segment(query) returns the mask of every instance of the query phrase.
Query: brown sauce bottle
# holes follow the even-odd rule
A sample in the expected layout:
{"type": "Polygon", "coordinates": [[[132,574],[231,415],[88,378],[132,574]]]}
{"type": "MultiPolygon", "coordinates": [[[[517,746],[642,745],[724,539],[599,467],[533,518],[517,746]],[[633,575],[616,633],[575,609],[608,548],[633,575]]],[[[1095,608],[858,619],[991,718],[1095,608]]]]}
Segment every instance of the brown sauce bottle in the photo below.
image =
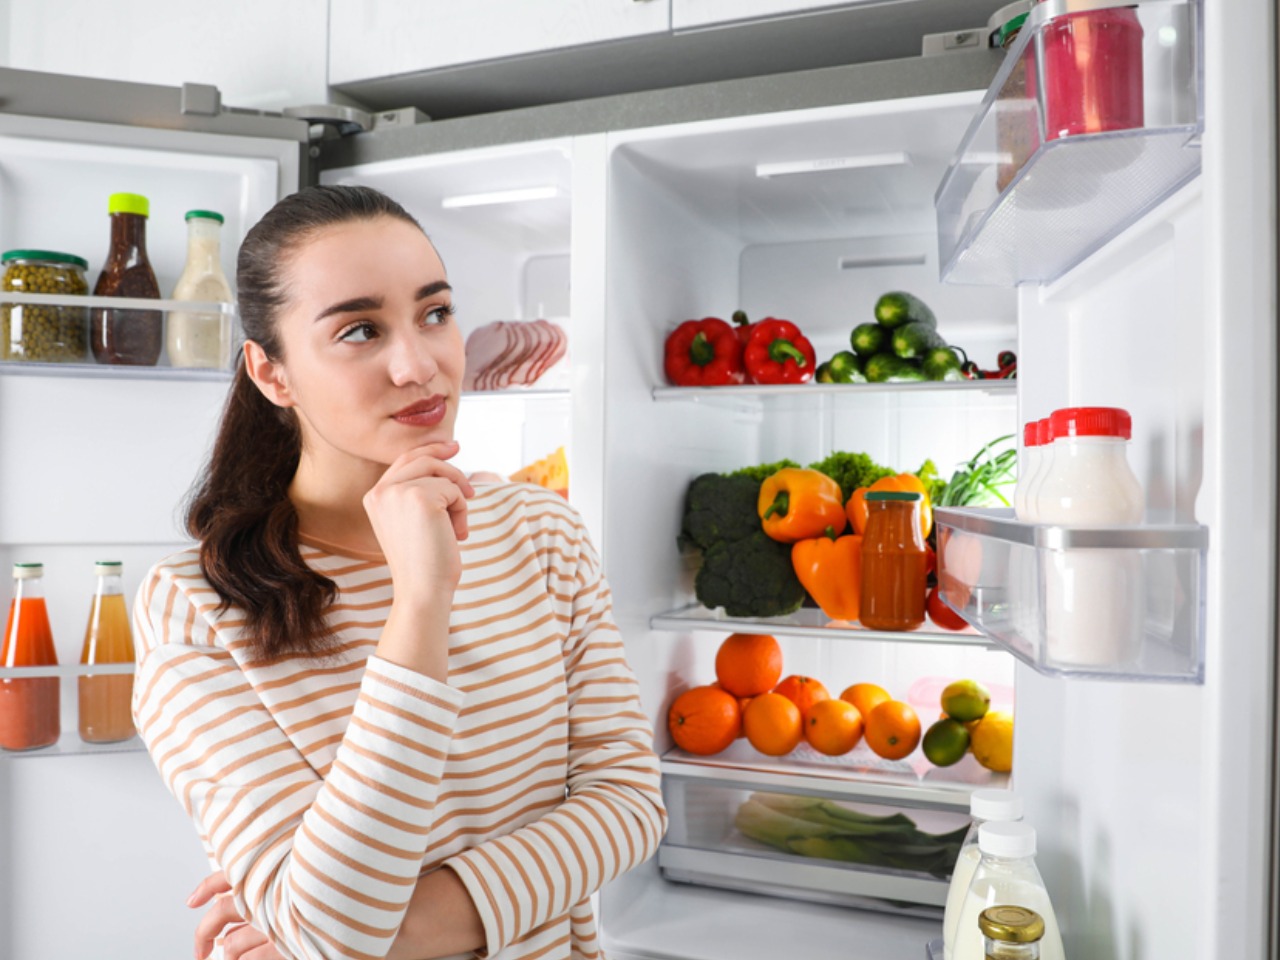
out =
{"type": "MultiPolygon", "coordinates": [[[[150,205],[146,197],[128,193],[117,193],[110,195],[111,239],[109,252],[94,289],[94,295],[160,299],[159,287],[146,253],[145,230],[150,205]]],[[[164,340],[163,311],[96,308],[92,312],[90,337],[93,354],[98,363],[154,366],[159,359],[164,340]]]]}

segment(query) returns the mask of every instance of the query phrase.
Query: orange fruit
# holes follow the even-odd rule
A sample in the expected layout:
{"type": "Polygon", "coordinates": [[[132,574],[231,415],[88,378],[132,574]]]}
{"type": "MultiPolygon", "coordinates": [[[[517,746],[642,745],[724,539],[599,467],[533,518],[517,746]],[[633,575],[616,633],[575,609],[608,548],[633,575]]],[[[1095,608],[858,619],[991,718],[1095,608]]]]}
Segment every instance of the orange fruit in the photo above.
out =
{"type": "MultiPolygon", "coordinates": [[[[740,716],[745,717],[745,712],[749,703],[754,698],[750,697],[742,697],[737,699],[740,711],[740,716]]],[[[745,737],[745,724],[740,724],[739,733],[735,739],[740,739],[745,737]]]]}
{"type": "Polygon", "coordinates": [[[737,738],[741,725],[740,709],[736,699],[725,691],[707,685],[693,688],[679,695],[669,709],[668,724],[673,740],[681,748],[696,755],[712,755],[725,749],[737,738]]]}
{"type": "Polygon", "coordinates": [[[800,709],[789,699],[781,694],[771,692],[762,694],[752,699],[743,717],[742,724],[749,743],[757,750],[769,756],[780,756],[790,752],[799,744],[803,736],[803,724],[800,709]]]}
{"type": "Polygon", "coordinates": [[[771,690],[782,675],[782,654],[781,647],[773,636],[735,633],[726,638],[719,647],[715,662],[715,672],[720,685],[736,697],[751,697],[771,690]]]}
{"type": "Polygon", "coordinates": [[[888,700],[878,704],[864,720],[865,738],[868,746],[880,757],[893,760],[903,759],[914,751],[921,738],[921,724],[915,711],[908,704],[898,701],[888,700]]]}
{"type": "Polygon", "coordinates": [[[840,698],[856,707],[865,720],[873,709],[881,703],[892,699],[890,695],[884,688],[872,683],[857,683],[848,687],[841,693],[840,698]]]}
{"type": "Polygon", "coordinates": [[[815,704],[830,698],[829,692],[821,682],[811,677],[800,675],[790,675],[775,686],[772,692],[780,694],[790,700],[800,709],[802,717],[806,717],[809,709],[815,704]]]}
{"type": "Polygon", "coordinates": [[[853,705],[841,699],[827,699],[814,704],[810,709],[804,722],[804,735],[807,742],[819,752],[831,756],[840,756],[852,750],[861,738],[863,723],[861,714],[853,705]]]}

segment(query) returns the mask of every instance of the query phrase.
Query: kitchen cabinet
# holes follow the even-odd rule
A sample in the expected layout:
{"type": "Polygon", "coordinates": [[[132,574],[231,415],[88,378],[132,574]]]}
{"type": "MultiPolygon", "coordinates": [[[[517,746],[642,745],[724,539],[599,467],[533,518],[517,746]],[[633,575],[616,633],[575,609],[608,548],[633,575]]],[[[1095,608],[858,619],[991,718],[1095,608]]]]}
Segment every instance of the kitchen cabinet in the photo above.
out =
{"type": "Polygon", "coordinates": [[[669,0],[547,0],[534,4],[518,0],[475,0],[459,4],[423,3],[418,0],[382,0],[376,4],[358,0],[329,0],[329,82],[336,85],[376,77],[419,72],[470,63],[541,53],[568,47],[618,40],[666,31],[669,26],[669,0]]]}

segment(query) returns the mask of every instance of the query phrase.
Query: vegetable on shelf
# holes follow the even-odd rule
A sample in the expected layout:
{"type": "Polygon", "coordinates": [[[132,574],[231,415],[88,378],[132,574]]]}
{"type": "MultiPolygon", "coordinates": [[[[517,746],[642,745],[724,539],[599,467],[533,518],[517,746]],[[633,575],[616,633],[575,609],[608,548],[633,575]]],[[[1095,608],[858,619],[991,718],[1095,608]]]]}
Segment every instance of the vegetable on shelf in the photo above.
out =
{"type": "Polygon", "coordinates": [[[769,538],[761,531],[741,540],[717,542],[706,551],[695,579],[695,596],[707,608],[723,607],[728,616],[762,617],[779,616],[795,612],[804,602],[805,592],[792,567],[789,546],[769,538]]]}
{"type": "Polygon", "coordinates": [[[739,309],[733,312],[731,318],[734,328],[744,349],[756,324],[749,321],[748,316],[744,311],[739,309]]]}
{"type": "Polygon", "coordinates": [[[1016,445],[1000,451],[1002,445],[1009,444],[1015,439],[1013,433],[995,439],[984,445],[975,455],[956,470],[933,506],[1010,506],[1010,501],[1004,492],[1016,482],[1017,452],[1016,445]]]}
{"type": "Polygon", "coordinates": [[[689,320],[682,323],[667,337],[664,349],[664,372],[671,383],[678,386],[716,386],[742,383],[745,378],[742,355],[742,345],[734,328],[720,318],[708,317],[701,320],[689,320]]]}
{"type": "Polygon", "coordinates": [[[816,354],[810,342],[793,322],[769,317],[754,324],[743,354],[743,360],[747,374],[754,383],[765,384],[803,383],[812,379],[816,371],[816,354]]]}
{"type": "Polygon", "coordinates": [[[887,491],[912,492],[921,494],[920,520],[922,531],[922,537],[927,538],[933,526],[933,511],[928,487],[916,474],[902,473],[877,480],[869,487],[856,489],[850,497],[846,506],[847,516],[858,535],[865,533],[869,511],[865,501],[866,494],[873,491],[887,491]]]}
{"type": "MultiPolygon", "coordinates": [[[[846,502],[854,490],[860,487],[868,487],[881,478],[895,475],[896,471],[875,463],[867,453],[857,452],[834,451],[822,460],[809,464],[809,468],[825,474],[833,479],[840,485],[843,498],[846,502]]],[[[925,463],[932,470],[933,466],[930,460],[925,463]]]]}
{"type": "Polygon", "coordinates": [[[878,299],[874,309],[876,320],[884,327],[894,329],[913,322],[920,322],[936,328],[937,323],[936,318],[931,308],[916,296],[903,291],[894,291],[884,294],[878,299]]]}
{"type": "Polygon", "coordinates": [[[819,471],[801,468],[785,468],[768,477],[761,486],[756,507],[766,535],[777,541],[790,543],[819,536],[832,527],[836,535],[843,531],[847,522],[839,483],[819,471]]]}
{"type": "Polygon", "coordinates": [[[679,542],[681,546],[690,545],[705,551],[718,542],[740,540],[760,531],[760,522],[756,510],[761,481],[745,476],[707,473],[696,477],[688,486],[679,542]]]}
{"type": "Polygon", "coordinates": [[[797,541],[792,548],[792,562],[798,579],[826,616],[834,620],[857,621],[860,609],[862,537],[855,534],[838,536],[833,528],[828,527],[824,534],[815,538],[797,541]]]}
{"type": "Polygon", "coordinates": [[[866,378],[862,371],[860,362],[855,354],[850,351],[840,351],[833,355],[831,359],[819,365],[815,378],[816,382],[831,383],[851,383],[866,382],[866,378]]]}

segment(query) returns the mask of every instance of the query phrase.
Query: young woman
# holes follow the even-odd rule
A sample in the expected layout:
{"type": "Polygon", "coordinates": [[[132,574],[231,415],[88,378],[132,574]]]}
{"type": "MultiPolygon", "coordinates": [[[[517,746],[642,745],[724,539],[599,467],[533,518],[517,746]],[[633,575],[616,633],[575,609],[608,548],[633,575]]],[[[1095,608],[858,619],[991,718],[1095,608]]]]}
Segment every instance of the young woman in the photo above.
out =
{"type": "Polygon", "coordinates": [[[560,497],[529,484],[476,487],[450,462],[465,358],[443,263],[419,225],[397,203],[366,187],[316,187],[283,199],[249,232],[238,254],[239,302],[247,339],[206,472],[188,509],[187,524],[199,546],[159,562],[145,580],[134,609],[139,643],[134,719],[166,783],[192,818],[219,871],[188,902],[198,906],[223,889],[197,932],[197,956],[207,955],[219,931],[228,958],[429,958],[476,952],[492,957],[589,958],[599,951],[590,897],[602,884],[651,856],[666,826],[650,733],[611,613],[609,592],[581,519],[560,497]]]}

